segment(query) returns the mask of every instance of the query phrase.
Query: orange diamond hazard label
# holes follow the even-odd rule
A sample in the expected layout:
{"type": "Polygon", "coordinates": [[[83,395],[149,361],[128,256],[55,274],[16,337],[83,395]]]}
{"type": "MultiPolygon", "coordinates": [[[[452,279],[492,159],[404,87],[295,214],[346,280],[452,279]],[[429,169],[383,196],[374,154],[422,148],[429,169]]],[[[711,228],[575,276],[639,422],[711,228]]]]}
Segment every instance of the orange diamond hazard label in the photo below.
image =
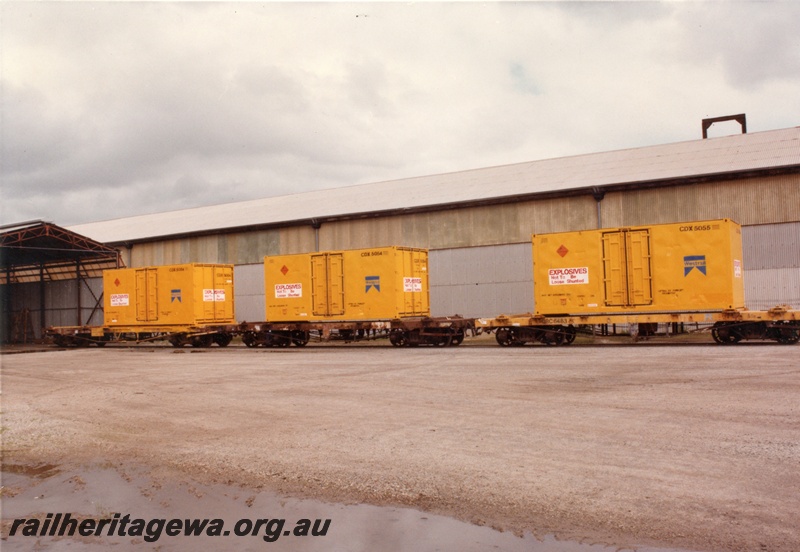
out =
{"type": "Polygon", "coordinates": [[[563,244],[557,249],[557,253],[562,257],[564,257],[568,252],[568,250],[563,244]]]}
{"type": "Polygon", "coordinates": [[[285,276],[287,274],[289,270],[287,266],[285,265],[284,264],[280,270],[285,276]]]}
{"type": "Polygon", "coordinates": [[[121,283],[119,279],[118,278],[114,280],[114,285],[118,287],[121,283]]]}

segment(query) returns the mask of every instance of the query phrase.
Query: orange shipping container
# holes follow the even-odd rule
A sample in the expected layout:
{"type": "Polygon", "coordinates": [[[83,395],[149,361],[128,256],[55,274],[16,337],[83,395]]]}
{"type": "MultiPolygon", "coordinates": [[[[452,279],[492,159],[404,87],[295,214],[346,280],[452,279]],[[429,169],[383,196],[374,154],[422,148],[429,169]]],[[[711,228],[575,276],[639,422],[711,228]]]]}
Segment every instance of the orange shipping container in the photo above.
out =
{"type": "Polygon", "coordinates": [[[103,275],[104,283],[104,322],[106,326],[147,326],[217,324],[235,323],[233,265],[195,264],[105,270],[103,275]]]}
{"type": "Polygon", "coordinates": [[[430,315],[426,250],[400,247],[385,247],[381,248],[338,251],[264,257],[264,272],[267,321],[274,322],[336,320],[341,321],[388,320],[406,317],[426,316],[430,315]]]}
{"type": "Polygon", "coordinates": [[[536,235],[532,235],[535,307],[536,313],[545,315],[691,311],[713,311],[744,308],[744,296],[741,229],[737,223],[728,219],[536,235]]]}

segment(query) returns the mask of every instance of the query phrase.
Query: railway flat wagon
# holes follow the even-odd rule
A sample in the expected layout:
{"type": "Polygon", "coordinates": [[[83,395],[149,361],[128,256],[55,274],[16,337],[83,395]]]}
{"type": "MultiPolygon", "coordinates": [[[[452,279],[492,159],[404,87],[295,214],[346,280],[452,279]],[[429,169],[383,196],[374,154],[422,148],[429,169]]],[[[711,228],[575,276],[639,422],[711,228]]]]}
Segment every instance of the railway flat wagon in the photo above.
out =
{"type": "Polygon", "coordinates": [[[478,325],[495,331],[497,340],[502,345],[517,345],[536,341],[548,344],[572,343],[578,325],[626,324],[648,333],[660,323],[701,323],[710,325],[713,339],[719,343],[736,343],[744,339],[765,339],[794,344],[800,336],[800,313],[778,305],[769,311],[746,311],[745,306],[741,226],[729,219],[532,235],[535,312],[480,321],[478,325]]]}
{"type": "Polygon", "coordinates": [[[430,311],[427,250],[395,246],[378,248],[321,252],[304,254],[270,256],[264,257],[264,278],[267,321],[248,325],[242,339],[249,346],[285,346],[292,343],[299,346],[305,345],[313,334],[323,341],[336,337],[351,341],[377,335],[387,335],[393,345],[456,345],[461,343],[467,330],[473,327],[473,321],[457,317],[431,318],[430,311]]]}
{"type": "Polygon", "coordinates": [[[104,294],[104,326],[48,328],[48,333],[57,345],[71,345],[104,344],[115,341],[144,341],[167,340],[175,346],[190,344],[194,346],[209,346],[214,343],[223,346],[229,345],[235,329],[233,265],[192,263],[188,264],[105,270],[103,274],[104,294]]]}

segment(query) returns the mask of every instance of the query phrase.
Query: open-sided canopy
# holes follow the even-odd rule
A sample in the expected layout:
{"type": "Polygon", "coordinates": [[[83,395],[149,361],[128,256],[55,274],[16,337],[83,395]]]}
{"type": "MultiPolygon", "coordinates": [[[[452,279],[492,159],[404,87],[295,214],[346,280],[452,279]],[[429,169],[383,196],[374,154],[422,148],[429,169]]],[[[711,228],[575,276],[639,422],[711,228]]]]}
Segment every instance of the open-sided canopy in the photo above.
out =
{"type": "Polygon", "coordinates": [[[29,221],[0,227],[0,284],[73,279],[100,276],[103,270],[122,266],[118,250],[48,222],[38,221],[29,221]]]}

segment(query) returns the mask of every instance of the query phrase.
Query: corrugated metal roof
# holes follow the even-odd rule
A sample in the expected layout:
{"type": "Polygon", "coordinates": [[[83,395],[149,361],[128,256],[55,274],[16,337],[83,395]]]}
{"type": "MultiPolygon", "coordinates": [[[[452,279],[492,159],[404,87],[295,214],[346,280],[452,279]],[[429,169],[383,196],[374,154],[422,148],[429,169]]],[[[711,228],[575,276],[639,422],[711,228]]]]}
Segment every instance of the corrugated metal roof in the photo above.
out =
{"type": "Polygon", "coordinates": [[[800,127],[784,129],[544,160],[331,189],[204,207],[137,216],[72,226],[70,230],[103,242],[110,243],[233,228],[390,211],[487,200],[531,194],[561,192],[616,185],[621,185],[785,167],[800,166],[800,127]]]}

